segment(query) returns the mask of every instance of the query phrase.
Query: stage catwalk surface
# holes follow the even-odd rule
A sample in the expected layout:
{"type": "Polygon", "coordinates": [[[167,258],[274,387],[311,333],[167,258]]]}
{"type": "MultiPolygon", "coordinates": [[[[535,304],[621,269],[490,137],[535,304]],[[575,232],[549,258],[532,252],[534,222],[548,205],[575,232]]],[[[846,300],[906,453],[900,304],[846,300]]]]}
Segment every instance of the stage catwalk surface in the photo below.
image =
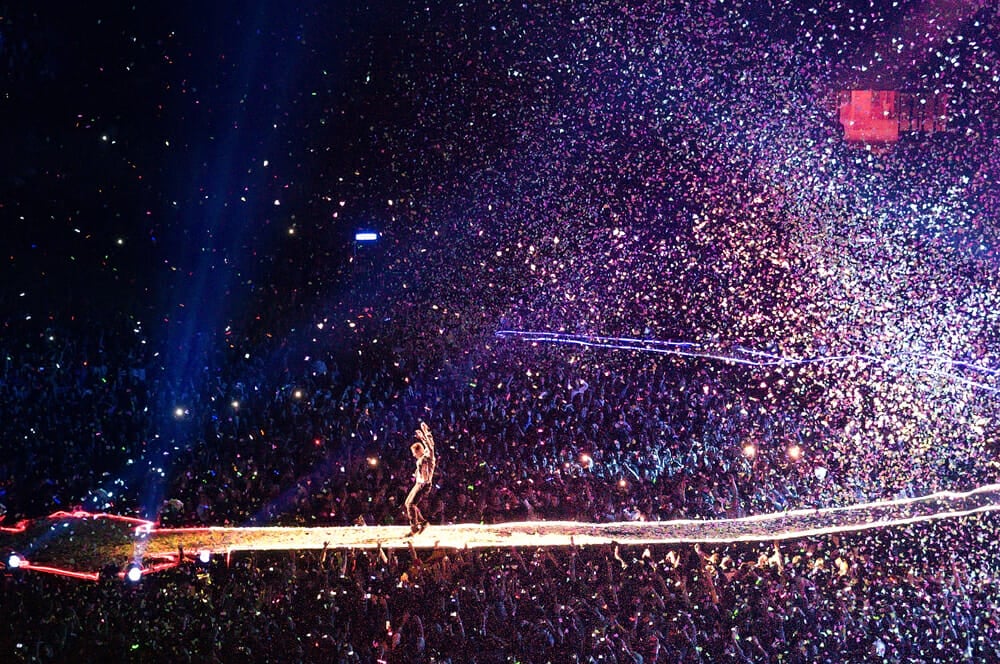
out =
{"type": "Polygon", "coordinates": [[[25,557],[22,567],[47,572],[68,572],[95,579],[99,568],[111,563],[123,565],[131,561],[153,571],[177,564],[182,554],[193,555],[203,552],[218,555],[244,551],[303,550],[329,548],[436,548],[549,547],[605,545],[635,545],[777,541],[896,526],[1000,510],[1000,485],[987,485],[965,493],[942,492],[918,498],[906,498],[844,507],[798,510],[733,519],[642,522],[586,523],[567,521],[536,521],[489,524],[453,524],[433,526],[413,536],[407,526],[158,528],[148,522],[102,514],[61,513],[3,531],[0,543],[13,550],[36,552],[25,557]]]}

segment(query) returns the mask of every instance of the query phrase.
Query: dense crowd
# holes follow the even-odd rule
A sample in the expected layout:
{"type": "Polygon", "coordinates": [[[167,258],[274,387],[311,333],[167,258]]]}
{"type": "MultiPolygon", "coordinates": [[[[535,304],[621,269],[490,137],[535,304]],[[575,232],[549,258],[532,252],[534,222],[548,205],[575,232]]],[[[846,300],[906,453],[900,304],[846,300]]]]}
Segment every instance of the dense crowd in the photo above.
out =
{"type": "Polygon", "coordinates": [[[229,565],[188,563],[128,587],[116,578],[94,583],[8,572],[2,580],[7,619],[0,629],[0,647],[17,661],[158,661],[519,662],[984,662],[999,659],[996,517],[989,515],[881,531],[779,543],[673,548],[607,547],[523,550],[344,551],[234,556],[229,565]]]}
{"type": "MultiPolygon", "coordinates": [[[[402,503],[414,470],[408,447],[421,421],[439,441],[437,474],[425,513],[433,524],[554,519],[590,522],[727,518],[969,488],[997,481],[1000,300],[997,266],[1000,86],[997,8],[985,6],[960,23],[929,24],[930,51],[902,43],[898,60],[875,58],[887,75],[912,76],[929,92],[951,94],[950,133],[907,137],[885,154],[843,144],[828,97],[855,72],[836,65],[907,8],[878,12],[864,3],[772,3],[761,13],[727,1],[627,8],[585,1],[548,7],[428,8],[406,18],[407,50],[391,64],[394,117],[372,118],[373,153],[362,166],[312,179],[275,157],[265,199],[297,211],[279,243],[269,210],[248,226],[241,250],[222,244],[178,260],[167,237],[213,245],[169,214],[146,212],[154,245],[129,259],[83,244],[75,202],[49,201],[52,182],[22,167],[0,209],[17,217],[0,299],[0,524],[74,507],[154,518],[166,525],[308,525],[405,524],[402,503]],[[328,221],[348,218],[352,208],[381,210],[383,244],[370,250],[341,246],[328,221]],[[497,328],[600,336],[610,342],[590,348],[495,337],[497,328]],[[33,222],[47,216],[77,230],[54,249],[33,222]],[[614,348],[616,339],[686,342],[666,352],[614,348]],[[60,269],[73,281],[61,294],[60,269]]],[[[188,563],[130,586],[113,579],[91,584],[4,569],[0,653],[15,661],[249,661],[999,662],[997,517],[983,515],[867,532],[766,544],[509,550],[345,551],[238,556],[229,565],[188,563]]],[[[9,63],[32,62],[27,38],[0,45],[9,63]]],[[[286,144],[306,155],[319,129],[286,144]]]]}

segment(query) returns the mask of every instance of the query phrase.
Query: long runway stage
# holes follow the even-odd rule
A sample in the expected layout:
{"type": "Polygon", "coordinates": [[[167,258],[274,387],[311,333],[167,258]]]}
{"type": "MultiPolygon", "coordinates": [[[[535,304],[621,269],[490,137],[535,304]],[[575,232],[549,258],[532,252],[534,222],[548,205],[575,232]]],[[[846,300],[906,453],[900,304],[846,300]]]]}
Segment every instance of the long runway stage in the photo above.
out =
{"type": "Polygon", "coordinates": [[[614,543],[625,545],[752,542],[797,539],[878,528],[899,527],[918,522],[952,518],[1000,510],[1000,483],[964,492],[942,492],[918,498],[899,499],[832,508],[795,510],[735,519],[591,523],[560,521],[433,525],[424,532],[409,538],[406,526],[160,528],[147,520],[103,514],[57,513],[49,517],[0,529],[0,547],[19,553],[23,568],[97,579],[97,571],[111,563],[123,567],[131,562],[140,563],[147,572],[178,564],[182,552],[186,557],[205,551],[215,555],[245,551],[304,550],[328,548],[446,548],[594,546],[614,543]]]}

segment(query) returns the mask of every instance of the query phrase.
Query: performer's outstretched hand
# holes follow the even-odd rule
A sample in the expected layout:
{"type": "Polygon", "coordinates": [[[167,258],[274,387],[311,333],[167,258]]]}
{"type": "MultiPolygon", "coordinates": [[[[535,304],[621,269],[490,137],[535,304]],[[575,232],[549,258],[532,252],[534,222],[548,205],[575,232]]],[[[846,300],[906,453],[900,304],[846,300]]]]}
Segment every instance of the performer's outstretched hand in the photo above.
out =
{"type": "Polygon", "coordinates": [[[434,443],[433,436],[428,426],[425,422],[420,422],[420,428],[417,430],[416,435],[419,441],[428,447],[432,453],[434,450],[434,443]]]}

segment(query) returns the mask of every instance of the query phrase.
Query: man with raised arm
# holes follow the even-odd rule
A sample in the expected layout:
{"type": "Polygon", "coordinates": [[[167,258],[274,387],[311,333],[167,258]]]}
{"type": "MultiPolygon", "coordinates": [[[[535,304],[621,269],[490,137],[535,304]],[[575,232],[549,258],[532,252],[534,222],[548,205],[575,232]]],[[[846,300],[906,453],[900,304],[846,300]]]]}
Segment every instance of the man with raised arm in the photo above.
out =
{"type": "Polygon", "coordinates": [[[426,496],[430,488],[436,464],[435,447],[434,440],[427,423],[421,422],[420,427],[416,432],[416,441],[409,447],[416,461],[416,469],[414,475],[415,482],[404,501],[404,507],[411,529],[408,536],[422,532],[428,524],[419,506],[419,502],[426,496]]]}

